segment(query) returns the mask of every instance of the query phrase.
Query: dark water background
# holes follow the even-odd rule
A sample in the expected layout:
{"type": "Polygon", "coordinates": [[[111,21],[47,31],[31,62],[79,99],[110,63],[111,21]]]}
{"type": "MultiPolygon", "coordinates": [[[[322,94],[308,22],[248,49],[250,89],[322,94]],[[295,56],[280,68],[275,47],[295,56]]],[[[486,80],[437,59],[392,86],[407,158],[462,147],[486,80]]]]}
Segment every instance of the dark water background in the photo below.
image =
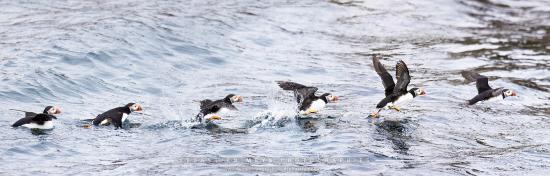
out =
{"type": "Polygon", "coordinates": [[[33,1],[0,1],[0,134],[0,175],[18,175],[49,174],[120,175],[253,174],[258,171],[227,171],[234,166],[257,167],[299,166],[313,170],[305,172],[259,172],[265,174],[368,175],[382,173],[386,175],[544,175],[550,172],[550,1],[542,0],[519,1],[509,0],[436,0],[314,1],[310,0],[268,1],[261,0],[117,1],[33,1]],[[389,67],[401,58],[408,63],[413,79],[411,84],[427,88],[428,96],[417,99],[402,112],[386,112],[380,120],[366,118],[383,95],[382,85],[371,64],[371,54],[384,55],[383,63],[389,67]],[[294,121],[291,94],[278,90],[275,80],[291,80],[319,87],[321,92],[331,92],[342,97],[340,103],[328,105],[321,118],[308,122],[294,121]],[[188,120],[198,112],[198,101],[205,98],[220,98],[229,93],[236,93],[245,96],[245,102],[237,106],[241,111],[232,114],[219,124],[230,129],[245,129],[249,134],[209,132],[203,129],[188,129],[188,120]],[[476,94],[475,85],[465,83],[460,75],[461,70],[474,70],[491,77],[493,87],[505,87],[518,91],[520,96],[500,103],[490,103],[467,107],[460,104],[476,94]],[[142,126],[123,130],[108,128],[83,129],[81,120],[129,102],[140,102],[151,116],[131,115],[129,120],[142,126]],[[8,108],[40,111],[47,105],[59,105],[65,111],[56,123],[56,128],[44,135],[34,135],[27,129],[13,129],[9,126],[23,115],[8,108]],[[336,163],[320,161],[270,164],[231,163],[213,164],[208,162],[191,164],[185,162],[186,157],[229,158],[295,157],[366,157],[368,162],[336,163]],[[304,123],[312,123],[314,128],[304,128],[304,123]]]}

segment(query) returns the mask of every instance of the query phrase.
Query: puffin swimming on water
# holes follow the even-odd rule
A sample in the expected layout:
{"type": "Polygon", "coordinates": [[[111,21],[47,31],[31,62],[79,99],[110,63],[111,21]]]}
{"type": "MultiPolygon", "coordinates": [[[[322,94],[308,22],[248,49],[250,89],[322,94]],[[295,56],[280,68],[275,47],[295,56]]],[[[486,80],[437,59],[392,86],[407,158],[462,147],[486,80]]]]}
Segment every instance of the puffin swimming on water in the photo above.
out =
{"type": "Polygon", "coordinates": [[[464,78],[469,81],[476,82],[476,87],[478,91],[478,94],[467,102],[468,105],[473,105],[481,101],[497,101],[502,100],[507,97],[513,96],[517,96],[517,93],[515,91],[503,88],[496,88],[494,89],[489,86],[488,81],[488,77],[479,74],[471,71],[463,71],[461,73],[464,78]]]}
{"type": "Polygon", "coordinates": [[[373,64],[374,68],[377,73],[381,78],[383,85],[385,89],[385,98],[380,101],[377,105],[378,111],[371,114],[372,117],[379,117],[379,112],[383,109],[393,109],[400,112],[400,106],[407,103],[413,99],[418,96],[422,96],[426,95],[426,91],[422,88],[412,88],[407,91],[407,87],[410,82],[411,76],[409,75],[409,71],[405,62],[401,60],[397,63],[396,68],[396,77],[397,83],[394,83],[392,76],[388,72],[380,62],[376,55],[373,59],[373,64]]]}
{"type": "MultiPolygon", "coordinates": [[[[53,119],[57,119],[55,115],[60,114],[62,110],[58,107],[54,106],[47,106],[42,113],[26,112],[28,111],[17,110],[15,111],[20,111],[25,113],[25,117],[15,122],[12,126],[13,127],[17,127],[21,126],[33,129],[53,129],[54,125],[53,123],[53,119]]],[[[14,110],[16,109],[11,109],[14,110]]]]}
{"type": "Polygon", "coordinates": [[[332,93],[325,93],[320,96],[315,96],[315,92],[319,89],[315,87],[311,87],[300,84],[294,82],[286,81],[277,81],[277,84],[284,90],[288,90],[293,91],[297,101],[299,107],[298,108],[299,113],[305,115],[313,113],[316,113],[324,108],[326,104],[330,102],[334,102],[338,101],[339,97],[331,94],[332,93]]]}
{"type": "Polygon", "coordinates": [[[196,120],[200,122],[209,122],[215,120],[221,120],[221,116],[217,113],[220,113],[227,110],[239,110],[232,104],[236,102],[241,102],[243,101],[243,97],[239,95],[232,94],[228,94],[225,98],[218,100],[213,101],[209,99],[207,99],[200,101],[200,111],[196,116],[196,120]]]}
{"type": "Polygon", "coordinates": [[[141,112],[143,109],[141,105],[137,103],[128,103],[127,105],[120,107],[114,108],[103,113],[98,115],[93,119],[92,124],[96,126],[101,125],[107,126],[111,124],[112,123],[115,127],[116,129],[121,128],[123,123],[131,112],[141,112]]]}

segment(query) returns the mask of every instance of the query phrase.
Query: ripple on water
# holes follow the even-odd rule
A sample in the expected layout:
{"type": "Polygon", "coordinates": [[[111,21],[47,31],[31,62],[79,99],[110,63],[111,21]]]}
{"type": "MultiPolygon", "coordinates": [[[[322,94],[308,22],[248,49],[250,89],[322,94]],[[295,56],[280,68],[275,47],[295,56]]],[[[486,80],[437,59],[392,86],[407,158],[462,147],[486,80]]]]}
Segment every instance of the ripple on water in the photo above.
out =
{"type": "Polygon", "coordinates": [[[486,174],[509,175],[525,174],[544,175],[548,165],[549,93],[549,14],[550,4],[543,0],[522,1],[482,0],[433,2],[425,0],[411,1],[392,0],[376,1],[234,1],[129,1],[90,2],[78,1],[29,3],[15,0],[0,2],[3,11],[0,15],[0,107],[0,128],[5,129],[0,147],[1,174],[100,175],[141,174],[145,175],[256,174],[252,171],[231,171],[211,163],[185,164],[180,159],[184,157],[367,157],[369,161],[360,163],[311,162],[296,164],[320,170],[309,172],[261,172],[271,174],[396,175],[409,174],[446,175],[486,174]],[[373,54],[380,54],[393,75],[395,62],[402,59],[407,62],[413,78],[410,85],[423,86],[428,90],[428,96],[417,98],[401,112],[384,111],[381,119],[366,118],[383,95],[382,85],[371,64],[373,54]],[[291,92],[283,91],[274,83],[278,80],[288,80],[319,87],[319,93],[330,92],[343,97],[340,102],[328,105],[319,118],[295,119],[295,103],[291,92]],[[221,121],[216,130],[192,129],[193,123],[187,123],[199,110],[197,101],[222,97],[230,93],[242,94],[246,101],[237,105],[240,111],[221,121]],[[520,92],[520,98],[510,98],[501,103],[483,103],[472,107],[460,104],[475,95],[475,83],[466,83],[459,73],[464,70],[471,70],[489,76],[493,87],[506,87],[520,92]],[[55,130],[34,136],[28,129],[12,129],[9,125],[22,116],[7,109],[13,108],[37,111],[50,104],[60,105],[67,112],[59,116],[55,130]],[[78,120],[133,101],[144,103],[146,116],[131,114],[128,128],[119,130],[109,127],[81,128],[78,120]]]}

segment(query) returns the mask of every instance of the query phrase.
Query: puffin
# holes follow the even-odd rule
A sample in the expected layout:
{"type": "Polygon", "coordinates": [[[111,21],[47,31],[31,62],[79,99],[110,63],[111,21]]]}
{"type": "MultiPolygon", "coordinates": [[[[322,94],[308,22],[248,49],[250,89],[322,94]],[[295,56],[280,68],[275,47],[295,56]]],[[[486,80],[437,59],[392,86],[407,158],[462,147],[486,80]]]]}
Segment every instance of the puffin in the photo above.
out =
{"type": "Polygon", "coordinates": [[[298,110],[299,114],[306,115],[316,113],[321,110],[325,107],[327,103],[337,102],[339,99],[339,97],[331,94],[332,93],[325,93],[320,96],[316,96],[315,93],[318,89],[317,87],[311,87],[303,85],[298,83],[287,81],[276,81],[281,89],[286,90],[293,91],[298,104],[298,110]]]}
{"type": "Polygon", "coordinates": [[[423,88],[412,88],[407,91],[407,87],[410,82],[411,78],[408,68],[404,61],[400,60],[396,65],[396,77],[397,83],[394,83],[392,76],[388,72],[380,62],[376,55],[373,59],[373,65],[375,70],[380,77],[382,81],[385,91],[385,97],[378,103],[376,107],[378,111],[371,114],[372,117],[379,117],[379,112],[383,109],[393,109],[397,111],[401,111],[400,106],[405,104],[416,98],[414,97],[423,96],[427,94],[423,88]]]}
{"type": "MultiPolygon", "coordinates": [[[[56,115],[61,114],[61,110],[59,107],[55,106],[46,106],[42,113],[26,112],[28,111],[17,110],[15,111],[20,111],[25,113],[25,117],[20,119],[13,124],[12,127],[17,127],[21,126],[26,127],[32,129],[52,129],[54,128],[53,119],[57,119],[56,115]]],[[[14,110],[16,109],[12,109],[10,110],[14,110]]]]}
{"type": "Polygon", "coordinates": [[[115,127],[117,129],[122,127],[123,122],[127,119],[129,114],[132,112],[141,112],[143,109],[141,105],[137,103],[128,103],[127,105],[120,107],[114,108],[103,113],[98,115],[93,119],[92,124],[96,126],[100,125],[107,126],[111,124],[112,123],[115,127]]]}
{"type": "Polygon", "coordinates": [[[463,77],[467,80],[472,82],[476,81],[476,86],[478,93],[478,95],[467,101],[468,106],[469,105],[473,105],[481,101],[499,101],[511,96],[517,96],[516,92],[512,90],[500,87],[501,88],[496,88],[494,89],[489,86],[488,81],[488,77],[479,74],[475,72],[469,71],[462,71],[461,73],[463,77]]]}
{"type": "Polygon", "coordinates": [[[238,109],[232,104],[236,102],[241,102],[243,101],[243,97],[239,95],[232,94],[228,94],[225,98],[218,100],[212,101],[214,100],[207,99],[200,101],[200,112],[197,114],[195,119],[200,122],[210,122],[216,120],[221,120],[221,116],[218,114],[226,111],[231,110],[237,111],[238,109]]]}

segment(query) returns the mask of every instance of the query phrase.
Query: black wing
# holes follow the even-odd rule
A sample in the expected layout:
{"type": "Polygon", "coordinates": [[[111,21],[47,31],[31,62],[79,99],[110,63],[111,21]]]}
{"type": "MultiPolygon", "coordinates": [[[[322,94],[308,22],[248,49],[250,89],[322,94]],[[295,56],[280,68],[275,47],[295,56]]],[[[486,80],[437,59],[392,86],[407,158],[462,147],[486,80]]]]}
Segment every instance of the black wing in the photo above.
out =
{"type": "Polygon", "coordinates": [[[39,114],[32,112],[25,112],[25,117],[34,117],[39,114]]]}
{"type": "MultiPolygon", "coordinates": [[[[221,100],[214,101],[208,99],[200,101],[200,111],[195,117],[196,120],[201,121],[202,121],[202,119],[205,115],[218,112],[222,107],[223,106],[222,103],[225,103],[221,100]]],[[[229,107],[228,107],[229,109],[231,108],[229,107]]]]}
{"type": "Polygon", "coordinates": [[[232,104],[228,103],[224,101],[218,101],[220,102],[216,102],[215,105],[219,107],[218,110],[222,108],[226,108],[232,110],[239,110],[232,104]]]}
{"type": "Polygon", "coordinates": [[[114,127],[118,128],[122,128],[122,122],[123,124],[122,119],[123,114],[122,112],[118,112],[114,115],[112,115],[117,117],[111,117],[111,122],[113,123],[114,127]]]}
{"type": "Polygon", "coordinates": [[[485,91],[493,89],[489,86],[488,82],[488,78],[486,77],[481,77],[476,80],[476,87],[478,91],[478,93],[484,92],[485,91]]]}
{"type": "Polygon", "coordinates": [[[101,114],[97,115],[95,119],[93,121],[93,125],[99,125],[103,120],[107,119],[111,119],[111,121],[114,125],[115,122],[114,122],[117,118],[120,122],[122,118],[122,113],[117,109],[122,107],[118,107],[107,111],[101,114]]]}
{"type": "Polygon", "coordinates": [[[201,111],[202,109],[206,109],[210,104],[212,104],[213,101],[208,99],[207,99],[200,101],[200,107],[201,111]]]}
{"type": "Polygon", "coordinates": [[[43,125],[45,121],[49,121],[53,119],[56,119],[56,117],[52,115],[41,113],[39,114],[38,114],[32,118],[32,122],[33,121],[40,125],[43,125]]]}
{"type": "Polygon", "coordinates": [[[304,111],[308,109],[315,99],[309,98],[311,99],[303,99],[303,101],[301,102],[299,102],[299,110],[300,110],[304,111]]]}
{"type": "Polygon", "coordinates": [[[385,107],[388,103],[393,101],[394,97],[390,95],[391,96],[388,96],[383,99],[377,104],[376,108],[381,108],[385,107]]]}
{"type": "Polygon", "coordinates": [[[407,67],[403,60],[401,60],[397,63],[396,68],[396,78],[397,82],[395,87],[393,91],[395,93],[403,93],[407,92],[407,87],[410,82],[411,77],[410,77],[408,68],[407,67]]]}
{"type": "Polygon", "coordinates": [[[504,89],[502,88],[497,88],[499,89],[492,90],[488,90],[481,93],[480,93],[473,98],[469,100],[468,99],[468,104],[471,105],[475,104],[480,101],[484,101],[489,99],[489,98],[497,96],[501,96],[502,93],[504,89]]]}
{"type": "Polygon", "coordinates": [[[15,122],[12,126],[13,127],[18,127],[22,125],[27,124],[33,121],[32,120],[33,117],[25,117],[23,118],[22,118],[15,122]]]}
{"type": "Polygon", "coordinates": [[[462,74],[462,76],[467,80],[472,82],[475,81],[476,83],[476,87],[478,91],[478,94],[480,94],[488,90],[492,90],[488,83],[488,79],[487,77],[471,71],[464,71],[460,73],[462,74]]]}
{"type": "Polygon", "coordinates": [[[300,105],[301,104],[303,100],[307,98],[307,97],[314,96],[316,91],[318,90],[318,88],[305,86],[304,85],[293,82],[287,81],[277,81],[278,85],[284,90],[293,90],[297,101],[300,105]]]}
{"type": "Polygon", "coordinates": [[[25,117],[33,117],[37,115],[37,113],[25,111],[16,109],[9,109],[15,111],[24,112],[25,114],[24,118],[25,117]]]}
{"type": "Polygon", "coordinates": [[[374,57],[373,58],[373,65],[375,70],[380,77],[382,81],[383,85],[385,89],[385,96],[387,96],[391,94],[392,93],[395,86],[395,84],[392,77],[380,62],[378,58],[376,56],[374,57]]]}
{"type": "MultiPolygon", "coordinates": [[[[37,115],[33,116],[28,116],[21,119],[16,122],[12,125],[12,127],[16,127],[33,122],[34,122],[41,125],[46,121],[53,120],[51,119],[56,119],[56,117],[52,115],[41,113],[39,114],[33,113],[37,115]]],[[[25,115],[29,115],[31,114],[27,114],[25,115]]]]}
{"type": "Polygon", "coordinates": [[[217,104],[210,104],[210,105],[206,107],[200,111],[203,115],[208,115],[206,114],[214,113],[218,112],[222,107],[221,105],[217,104]]]}
{"type": "Polygon", "coordinates": [[[92,123],[97,126],[98,125],[104,120],[110,118],[109,116],[105,115],[105,113],[101,114],[100,114],[96,116],[97,117],[93,119],[92,123]]]}
{"type": "Polygon", "coordinates": [[[315,95],[315,93],[318,89],[315,87],[305,87],[307,88],[303,88],[295,90],[294,92],[297,102],[297,103],[302,104],[305,99],[309,97],[314,97],[315,95]]]}
{"type": "Polygon", "coordinates": [[[304,86],[304,85],[293,82],[287,81],[275,81],[278,83],[279,87],[280,87],[284,90],[295,90],[305,88],[308,86],[304,86]]]}

